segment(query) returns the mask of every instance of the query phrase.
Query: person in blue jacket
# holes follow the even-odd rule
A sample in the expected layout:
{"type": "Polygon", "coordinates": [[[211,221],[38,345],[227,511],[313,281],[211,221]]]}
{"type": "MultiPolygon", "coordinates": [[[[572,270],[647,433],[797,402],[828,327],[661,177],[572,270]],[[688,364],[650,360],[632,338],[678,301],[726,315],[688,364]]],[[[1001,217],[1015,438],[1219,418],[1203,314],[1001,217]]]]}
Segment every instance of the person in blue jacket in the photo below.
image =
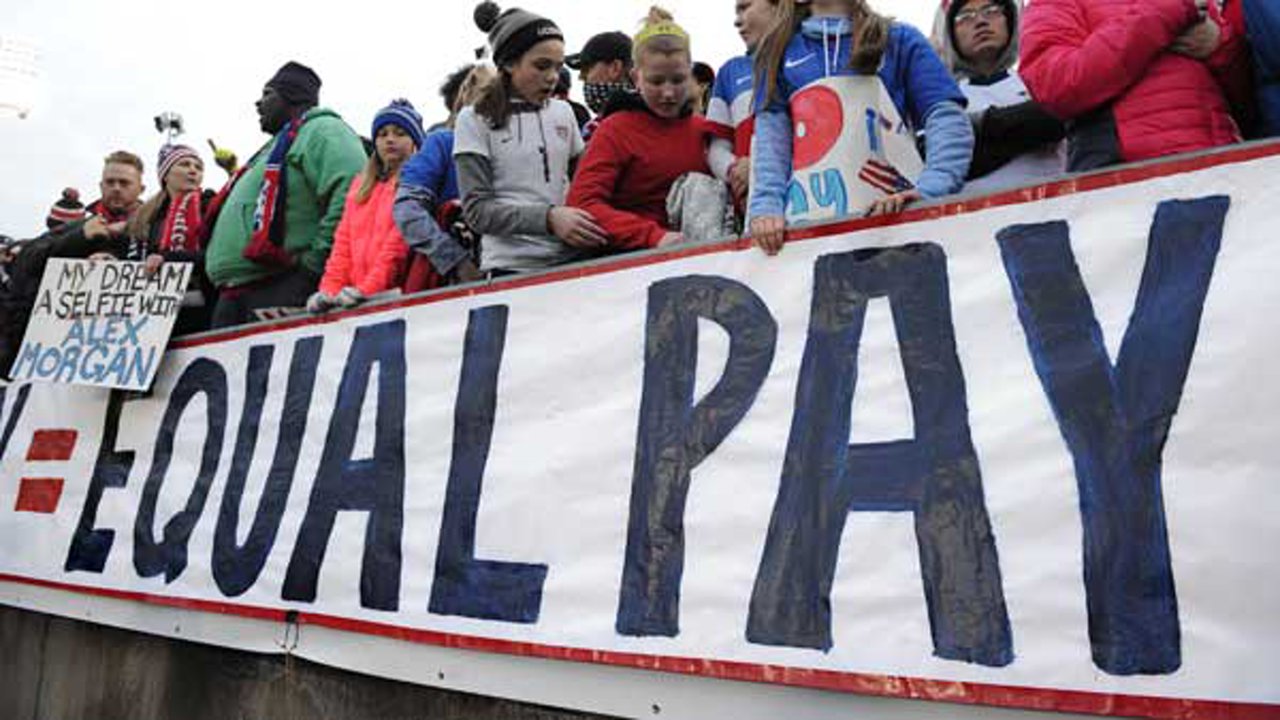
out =
{"type": "Polygon", "coordinates": [[[1257,76],[1257,100],[1260,118],[1260,135],[1265,136],[1280,136],[1280,4],[1274,0],[1245,0],[1244,9],[1247,32],[1253,51],[1257,76]]]}
{"type": "Polygon", "coordinates": [[[393,212],[395,223],[413,252],[426,257],[438,275],[452,284],[474,281],[483,278],[469,249],[463,246],[446,228],[442,228],[437,219],[438,208],[448,202],[458,200],[459,194],[456,169],[453,161],[454,121],[461,109],[473,104],[484,84],[492,78],[493,72],[484,66],[475,66],[466,75],[459,87],[449,119],[438,128],[427,134],[422,147],[405,165],[401,172],[393,212]]]}
{"type": "MultiPolygon", "coordinates": [[[[923,34],[913,27],[888,20],[872,11],[863,0],[770,0],[778,5],[779,23],[763,38],[756,56],[757,119],[752,171],[755,179],[749,205],[753,241],[771,255],[782,249],[789,199],[793,192],[793,137],[798,149],[807,129],[792,125],[793,99],[818,82],[830,86],[832,77],[868,102],[868,139],[866,146],[849,149],[850,156],[840,159],[856,179],[868,178],[880,191],[875,200],[849,210],[866,215],[897,213],[914,200],[936,198],[959,191],[964,183],[975,142],[972,127],[964,112],[966,99],[923,34]],[[902,152],[915,152],[903,147],[903,137],[914,147],[914,134],[923,131],[925,157],[920,172],[907,174],[885,160],[878,133],[883,130],[902,152]],[[873,99],[877,92],[887,93],[893,104],[878,115],[873,99]]],[[[859,123],[863,107],[844,107],[843,116],[859,123]]]]}

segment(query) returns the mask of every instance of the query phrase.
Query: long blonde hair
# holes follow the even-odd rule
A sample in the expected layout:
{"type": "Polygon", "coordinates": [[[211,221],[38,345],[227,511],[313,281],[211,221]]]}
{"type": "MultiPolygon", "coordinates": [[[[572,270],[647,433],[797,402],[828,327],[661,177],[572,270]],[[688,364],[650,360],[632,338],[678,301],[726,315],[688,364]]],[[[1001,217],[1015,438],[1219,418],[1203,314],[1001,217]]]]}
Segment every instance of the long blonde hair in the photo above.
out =
{"type": "MultiPolygon", "coordinates": [[[[802,22],[812,14],[808,4],[800,5],[794,0],[768,0],[777,10],[777,21],[761,40],[757,50],[754,65],[755,88],[766,87],[765,102],[776,99],[779,73],[787,48],[802,22]]],[[[872,10],[865,0],[846,0],[849,7],[849,17],[854,27],[850,68],[859,73],[870,74],[877,71],[888,43],[891,21],[872,10]]]]}

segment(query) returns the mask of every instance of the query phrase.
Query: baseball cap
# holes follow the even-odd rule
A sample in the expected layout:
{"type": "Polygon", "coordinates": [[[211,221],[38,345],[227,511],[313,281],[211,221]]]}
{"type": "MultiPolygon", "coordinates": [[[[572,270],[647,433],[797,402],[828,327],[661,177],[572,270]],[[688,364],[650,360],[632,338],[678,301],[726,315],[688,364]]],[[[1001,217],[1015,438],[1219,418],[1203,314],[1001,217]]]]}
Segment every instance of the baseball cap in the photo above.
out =
{"type": "Polygon", "coordinates": [[[623,32],[612,31],[598,34],[590,38],[580,52],[572,54],[565,58],[565,65],[575,70],[587,68],[600,62],[610,62],[615,60],[632,61],[632,43],[630,37],[623,32]]]}

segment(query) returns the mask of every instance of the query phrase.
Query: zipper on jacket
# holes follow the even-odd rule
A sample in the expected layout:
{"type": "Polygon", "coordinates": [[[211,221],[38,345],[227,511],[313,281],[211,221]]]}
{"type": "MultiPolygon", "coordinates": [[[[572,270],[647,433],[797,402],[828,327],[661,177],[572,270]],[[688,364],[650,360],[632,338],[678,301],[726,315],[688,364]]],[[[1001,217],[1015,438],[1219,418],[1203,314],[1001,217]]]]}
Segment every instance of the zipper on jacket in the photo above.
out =
{"type": "Polygon", "coordinates": [[[544,172],[544,178],[548,185],[551,181],[548,150],[544,124],[541,110],[539,110],[537,115],[541,138],[541,146],[539,149],[541,155],[544,172]]]}

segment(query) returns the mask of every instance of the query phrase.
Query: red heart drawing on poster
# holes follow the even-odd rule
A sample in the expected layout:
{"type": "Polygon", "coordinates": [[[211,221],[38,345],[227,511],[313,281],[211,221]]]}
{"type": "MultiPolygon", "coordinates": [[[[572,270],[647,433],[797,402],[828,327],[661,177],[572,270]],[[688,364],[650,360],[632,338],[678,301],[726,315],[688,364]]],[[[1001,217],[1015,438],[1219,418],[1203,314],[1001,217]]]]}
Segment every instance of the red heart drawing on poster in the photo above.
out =
{"type": "Polygon", "coordinates": [[[813,165],[826,156],[838,141],[844,126],[844,110],[839,94],[823,85],[803,90],[793,97],[791,104],[794,136],[793,170],[801,170],[813,165]]]}

